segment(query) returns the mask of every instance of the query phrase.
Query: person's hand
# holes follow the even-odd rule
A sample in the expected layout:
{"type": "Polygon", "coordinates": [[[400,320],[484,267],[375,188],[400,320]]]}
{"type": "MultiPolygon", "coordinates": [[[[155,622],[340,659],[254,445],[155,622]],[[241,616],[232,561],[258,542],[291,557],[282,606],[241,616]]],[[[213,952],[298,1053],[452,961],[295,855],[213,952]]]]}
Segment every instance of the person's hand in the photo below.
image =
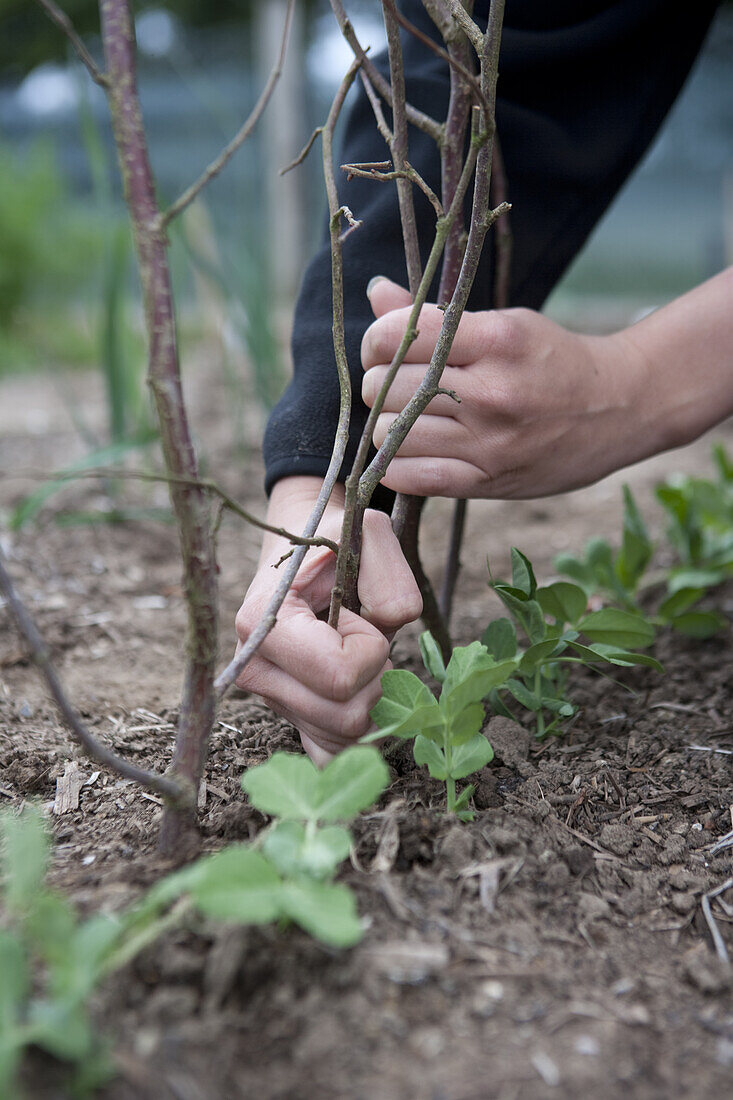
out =
{"type": "MultiPolygon", "coordinates": [[[[397,492],[427,496],[516,499],[542,497],[590,484],[615,469],[652,453],[648,428],[657,410],[650,401],[648,362],[626,331],[602,338],[573,334],[532,310],[514,309],[463,314],[440,385],[458,394],[460,404],[445,394],[436,397],[411,429],[382,481],[397,492]]],[[[368,294],[376,317],[362,341],[363,399],[371,408],[408,323],[410,297],[406,290],[381,277],[371,282],[368,294]]],[[[419,332],[389,392],[373,436],[377,448],[384,440],[388,429],[411,398],[425,374],[445,315],[435,305],[424,305],[418,324],[419,332]]]]}
{"type": "MultiPolygon", "coordinates": [[[[316,616],[328,608],[334,578],[335,556],[325,547],[309,550],[278,615],[277,623],[237,681],[237,686],[258,695],[298,729],[305,750],[319,766],[370,729],[369,712],[381,695],[380,676],[389,667],[389,641],[397,629],[420,616],[423,604],[412,573],[405,560],[386,513],[366,511],[358,589],[362,609],[360,615],[341,609],[337,631],[316,616]]],[[[290,547],[286,541],[269,534],[265,536],[258,570],[235,620],[240,647],[259,622],[281,576],[274,565],[290,547]]],[[[271,497],[268,522],[299,534],[318,494],[320,479],[295,476],[276,483],[271,497]]],[[[343,491],[338,485],[318,533],[338,542],[341,527],[343,491]]]]}

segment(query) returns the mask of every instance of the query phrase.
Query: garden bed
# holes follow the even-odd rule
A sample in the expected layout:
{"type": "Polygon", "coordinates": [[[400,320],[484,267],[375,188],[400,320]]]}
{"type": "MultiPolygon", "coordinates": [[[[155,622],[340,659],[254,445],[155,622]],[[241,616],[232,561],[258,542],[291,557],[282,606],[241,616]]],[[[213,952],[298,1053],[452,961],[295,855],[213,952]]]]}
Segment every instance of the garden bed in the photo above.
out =
{"type": "MultiPolygon", "coordinates": [[[[348,952],[326,949],[295,928],[225,929],[204,926],[170,934],[102,989],[94,1013],[115,1049],[120,1076],[100,1094],[111,1100],[222,1100],[253,1095],[269,1100],[313,1097],[398,1100],[531,1100],[542,1097],[712,1097],[728,1094],[733,1066],[730,976],[714,952],[700,899],[731,876],[731,849],[714,856],[709,849],[733,826],[731,756],[715,750],[733,750],[731,632],[704,643],[662,633],[654,651],[668,671],[621,670],[615,682],[581,671],[576,679],[580,713],[565,736],[539,744],[516,728],[492,727],[497,759],[480,774],[475,822],[461,826],[441,813],[442,788],[413,764],[409,747],[387,748],[394,781],[375,810],[358,819],[352,864],[342,870],[369,925],[362,945],[348,952]]],[[[28,599],[73,698],[95,734],[139,763],[164,768],[170,757],[181,679],[184,611],[174,530],[160,523],[58,527],[45,512],[40,525],[2,536],[19,589],[28,599]]],[[[32,798],[50,806],[66,764],[76,759],[84,781],[77,810],[50,816],[56,840],[52,880],[86,912],[130,903],[162,870],[154,851],[160,807],[154,798],[81,759],[63,728],[6,617],[0,609],[0,801],[10,807],[32,798]]],[[[553,553],[580,549],[591,534],[619,538],[620,476],[561,500],[473,506],[455,612],[455,641],[466,644],[500,611],[486,584],[486,554],[496,575],[506,574],[511,543],[526,551],[543,581],[551,576],[553,553]]],[[[222,705],[200,801],[205,849],[254,836],[265,820],[247,804],[239,783],[242,772],[277,749],[297,749],[294,731],[255,700],[239,693],[222,705]]],[[[36,483],[6,473],[61,467],[80,446],[53,385],[37,377],[0,382],[0,509],[6,510],[36,483]]],[[[235,451],[220,412],[227,402],[222,388],[202,378],[194,384],[194,420],[212,471],[246,507],[263,511],[257,424],[247,422],[248,446],[235,451]]],[[[222,660],[232,648],[234,613],[256,562],[258,534],[227,518],[220,534],[222,660]]],[[[709,472],[709,439],[641,466],[625,474],[652,520],[651,486],[668,471],[709,472]]],[[[447,507],[437,502],[427,510],[426,565],[434,571],[444,552],[447,507]]],[[[64,1095],[52,1065],[39,1059],[29,1067],[29,1095],[40,1098],[64,1095]]],[[[100,416],[101,398],[87,377],[63,382],[91,425],[100,416]]],[[[86,481],[63,491],[63,505],[83,512],[100,505],[100,488],[86,481]]],[[[417,670],[415,627],[395,644],[395,664],[417,670]]],[[[164,489],[125,487],[125,500],[147,507],[164,501],[164,489]]],[[[717,928],[730,949],[733,945],[730,919],[716,907],[717,928]]],[[[731,613],[733,589],[718,589],[719,607],[731,613]]],[[[733,439],[730,424],[717,437],[733,439]]]]}

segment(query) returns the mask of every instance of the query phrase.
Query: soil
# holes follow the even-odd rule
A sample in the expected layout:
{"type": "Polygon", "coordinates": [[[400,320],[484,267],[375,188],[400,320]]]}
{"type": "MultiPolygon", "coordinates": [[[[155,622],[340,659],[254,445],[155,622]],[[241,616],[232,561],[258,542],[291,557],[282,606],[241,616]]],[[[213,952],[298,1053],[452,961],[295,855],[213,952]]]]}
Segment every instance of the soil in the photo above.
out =
{"type": "MultiPolygon", "coordinates": [[[[730,972],[716,955],[701,901],[731,877],[731,848],[714,856],[711,845],[733,825],[732,728],[731,632],[703,643],[662,634],[655,651],[668,669],[664,678],[647,670],[624,671],[614,682],[581,671],[575,682],[580,714],[564,737],[541,742],[500,718],[490,728],[497,759],[479,775],[474,823],[460,826],[442,813],[441,792],[401,745],[386,750],[394,781],[375,810],[359,818],[352,860],[342,871],[369,926],[362,944],[349,952],[326,949],[295,928],[235,929],[201,925],[170,933],[100,991],[94,1010],[99,1029],[113,1040],[119,1076],[99,1094],[106,1100],[225,1100],[253,1096],[266,1100],[415,1100],[538,1100],[542,1098],[703,1098],[730,1095],[733,1079],[733,1015],[730,972]]],[[[64,489],[36,523],[16,534],[0,526],[13,574],[49,643],[70,694],[96,735],[137,762],[164,768],[171,752],[179,696],[185,619],[174,528],[157,522],[58,526],[54,513],[110,506],[96,482],[81,482],[64,489]]],[[[154,850],[161,807],[149,796],[88,764],[71,743],[6,616],[0,609],[0,803],[13,807],[35,798],[47,805],[56,841],[52,880],[85,912],[127,904],[163,870],[154,850]],[[78,760],[84,781],[78,810],[51,815],[56,782],[70,760],[78,760]]],[[[472,641],[497,609],[486,588],[486,554],[496,574],[506,570],[510,543],[526,551],[543,580],[552,576],[552,555],[598,534],[618,537],[621,480],[629,480],[655,530],[662,524],[650,487],[671,470],[709,472],[709,438],[681,452],[640,465],[593,488],[551,501],[472,506],[455,615],[456,641],[472,641]]],[[[38,483],[20,471],[56,469],[84,451],[68,409],[100,431],[103,405],[93,378],[5,380],[0,387],[0,516],[38,483]]],[[[228,697],[219,715],[200,803],[204,848],[256,835],[264,819],[247,805],[239,783],[243,770],[278,749],[297,749],[295,732],[251,696],[228,697]]],[[[246,506],[262,511],[259,420],[229,423],[226,384],[201,370],[190,382],[192,408],[208,466],[246,506]]],[[[227,519],[220,532],[222,659],[231,651],[234,612],[256,563],[257,533],[227,519]]],[[[427,566],[436,572],[444,551],[448,506],[436,501],[428,509],[424,542],[427,566]]],[[[56,1099],[66,1094],[54,1066],[38,1056],[28,1066],[28,1095],[56,1099]]],[[[143,508],[166,502],[159,487],[127,485],[123,501],[143,508]]],[[[714,900],[710,913],[724,942],[733,951],[733,909],[714,900]]],[[[395,663],[416,669],[416,627],[396,640],[395,663]]],[[[733,610],[733,590],[719,592],[717,606],[733,610]]],[[[733,439],[731,424],[715,435],[733,439]]]]}

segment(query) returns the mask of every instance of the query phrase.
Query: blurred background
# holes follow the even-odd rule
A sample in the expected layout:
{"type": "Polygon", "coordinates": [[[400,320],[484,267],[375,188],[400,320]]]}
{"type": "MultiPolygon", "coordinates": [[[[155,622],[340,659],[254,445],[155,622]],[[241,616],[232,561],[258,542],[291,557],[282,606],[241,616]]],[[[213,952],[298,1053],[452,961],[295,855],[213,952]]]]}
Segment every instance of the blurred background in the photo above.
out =
{"type": "MultiPolygon", "coordinates": [[[[31,0],[0,1],[0,376],[47,367],[102,368],[107,385],[110,440],[120,441],[149,428],[143,387],[144,347],[130,236],[121,202],[104,98],[71,54],[61,34],[31,0]]],[[[276,177],[325,114],[331,96],[350,59],[325,0],[299,4],[287,69],[268,114],[231,164],[172,230],[172,257],[183,337],[213,343],[234,388],[251,394],[253,385],[263,410],[276,399],[286,380],[282,339],[302,267],[321,228],[324,205],[318,155],[283,180],[276,177]]],[[[652,149],[550,301],[548,312],[571,326],[603,329],[622,324],[733,262],[733,4],[723,6],[693,75],[652,149]]],[[[155,173],[163,199],[172,200],[220,150],[252,108],[278,49],[285,0],[211,0],[207,2],[136,3],[141,92],[155,173]]],[[[350,0],[347,6],[363,42],[376,49],[384,42],[377,2],[350,0]]],[[[100,56],[94,0],[68,0],[65,6],[95,56],[100,56]]]]}

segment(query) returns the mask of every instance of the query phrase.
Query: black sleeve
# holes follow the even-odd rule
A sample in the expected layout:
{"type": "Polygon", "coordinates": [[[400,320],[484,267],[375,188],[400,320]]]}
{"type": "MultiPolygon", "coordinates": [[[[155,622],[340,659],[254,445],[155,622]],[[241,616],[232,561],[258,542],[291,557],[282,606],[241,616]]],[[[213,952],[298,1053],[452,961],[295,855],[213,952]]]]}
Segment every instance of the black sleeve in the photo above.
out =
{"type": "MultiPolygon", "coordinates": [[[[717,6],[717,0],[698,0],[694,5],[670,0],[507,0],[498,84],[497,123],[506,168],[514,242],[510,303],[539,309],[653,139],[692,66],[717,6]]],[[[332,347],[330,253],[327,243],[307,268],[296,309],[292,342],[294,377],[270,418],[264,444],[267,492],[282,476],[326,473],[338,413],[338,386],[332,347]]],[[[357,179],[339,184],[341,199],[364,224],[344,242],[346,344],[355,395],[350,438],[343,477],[350,467],[367,413],[361,401],[360,341],[373,316],[364,290],[372,275],[382,274],[407,285],[395,187],[357,179]]],[[[413,36],[403,35],[408,100],[437,119],[445,118],[448,95],[448,67],[413,36]]],[[[346,125],[342,162],[378,161],[387,155],[365,95],[360,88],[346,125]]],[[[410,159],[435,190],[439,191],[439,159],[432,140],[410,128],[410,159]]],[[[473,310],[492,307],[492,250],[488,240],[468,306],[473,310]]],[[[434,213],[422,194],[415,195],[421,251],[425,260],[434,236],[434,213]]],[[[407,16],[433,37],[437,35],[419,0],[402,0],[400,6],[407,16]]],[[[486,25],[489,0],[478,0],[474,8],[476,19],[486,25]]],[[[375,59],[386,74],[386,57],[375,59]]]]}

